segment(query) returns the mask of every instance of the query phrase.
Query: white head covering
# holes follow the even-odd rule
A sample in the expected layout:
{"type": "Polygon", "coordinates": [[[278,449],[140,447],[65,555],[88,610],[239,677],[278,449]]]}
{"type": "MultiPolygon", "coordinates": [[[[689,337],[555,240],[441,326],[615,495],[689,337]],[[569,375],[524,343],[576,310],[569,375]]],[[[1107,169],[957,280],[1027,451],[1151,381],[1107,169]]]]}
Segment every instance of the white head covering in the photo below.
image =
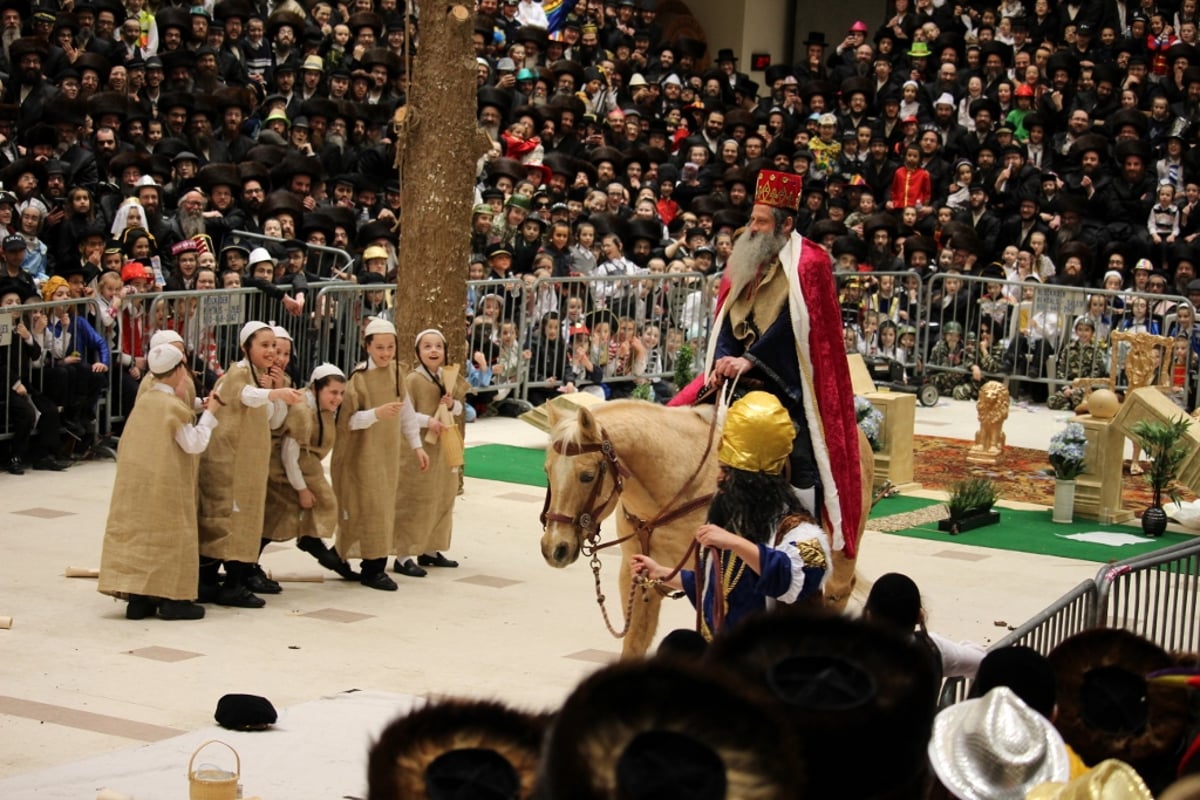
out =
{"type": "Polygon", "coordinates": [[[163,344],[151,348],[147,357],[147,362],[152,374],[161,375],[171,372],[183,361],[183,353],[177,348],[169,344],[163,344]]]}
{"type": "Polygon", "coordinates": [[[239,335],[239,345],[243,347],[251,337],[255,335],[258,331],[266,329],[271,330],[273,327],[266,323],[257,321],[251,321],[244,324],[241,329],[239,335]]]}
{"type": "Polygon", "coordinates": [[[151,350],[161,345],[184,344],[184,340],[176,331],[169,329],[158,330],[151,338],[150,343],[151,350]]]}
{"type": "Polygon", "coordinates": [[[266,249],[261,247],[253,249],[250,253],[248,261],[249,266],[266,261],[274,263],[274,259],[266,249]]]}
{"type": "Polygon", "coordinates": [[[934,102],[934,106],[942,105],[955,106],[955,102],[953,96],[947,92],[943,92],[934,102]]]}
{"type": "Polygon", "coordinates": [[[318,381],[330,376],[336,376],[344,379],[345,375],[343,371],[335,365],[328,363],[323,363],[315,367],[311,375],[310,383],[314,384],[318,381]]]}
{"type": "Polygon", "coordinates": [[[274,325],[272,329],[277,339],[285,339],[290,342],[294,342],[292,337],[285,327],[274,325]]]}
{"type": "Polygon", "coordinates": [[[418,346],[421,339],[427,334],[436,334],[441,338],[444,344],[446,343],[446,339],[443,333],[439,329],[433,328],[428,328],[419,332],[414,339],[414,347],[418,346]]]}
{"type": "Polygon", "coordinates": [[[380,334],[388,334],[394,336],[398,335],[394,324],[378,317],[373,317],[366,327],[364,333],[364,338],[380,334]]]}
{"type": "Polygon", "coordinates": [[[1066,782],[1070,774],[1069,758],[1064,741],[1051,722],[1032,709],[1007,687],[998,686],[981,698],[964,701],[947,708],[937,715],[927,751],[931,765],[939,780],[954,796],[963,800],[1023,800],[1034,787],[1049,781],[1066,782]]]}
{"type": "Polygon", "coordinates": [[[113,224],[109,231],[115,238],[122,239],[128,224],[130,214],[137,214],[141,222],[134,227],[145,229],[147,228],[146,218],[140,201],[135,197],[128,197],[119,207],[114,217],[113,224]]]}
{"type": "Polygon", "coordinates": [[[1107,281],[1109,277],[1115,276],[1120,280],[1123,286],[1125,280],[1124,275],[1120,272],[1116,270],[1109,270],[1105,272],[1103,277],[1102,284],[1107,281]]]}

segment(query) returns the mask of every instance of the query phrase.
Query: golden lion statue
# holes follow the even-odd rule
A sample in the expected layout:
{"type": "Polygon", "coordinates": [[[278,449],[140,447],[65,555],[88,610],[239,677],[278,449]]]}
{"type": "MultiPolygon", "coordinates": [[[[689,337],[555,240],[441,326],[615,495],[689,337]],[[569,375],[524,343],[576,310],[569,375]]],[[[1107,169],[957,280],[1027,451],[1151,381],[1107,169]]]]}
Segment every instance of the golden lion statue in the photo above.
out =
{"type": "Polygon", "coordinates": [[[1003,426],[1009,415],[1010,403],[1010,395],[1006,385],[996,381],[990,381],[981,386],[977,403],[977,413],[980,426],[968,455],[968,460],[977,463],[994,463],[1002,453],[1006,442],[1003,426]]]}

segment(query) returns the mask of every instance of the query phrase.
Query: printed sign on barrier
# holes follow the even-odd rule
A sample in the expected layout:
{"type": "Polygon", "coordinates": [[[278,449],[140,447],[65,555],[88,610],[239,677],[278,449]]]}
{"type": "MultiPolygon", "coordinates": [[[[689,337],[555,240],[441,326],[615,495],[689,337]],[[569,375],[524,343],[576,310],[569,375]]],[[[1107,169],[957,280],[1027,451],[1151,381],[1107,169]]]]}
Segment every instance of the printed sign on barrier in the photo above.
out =
{"type": "Polygon", "coordinates": [[[244,301],[245,295],[234,295],[222,294],[201,298],[201,316],[205,324],[217,326],[234,325],[242,325],[245,320],[245,306],[244,301]]]}
{"type": "Polygon", "coordinates": [[[8,313],[0,313],[0,346],[9,346],[11,342],[12,331],[16,323],[14,314],[8,313]]]}

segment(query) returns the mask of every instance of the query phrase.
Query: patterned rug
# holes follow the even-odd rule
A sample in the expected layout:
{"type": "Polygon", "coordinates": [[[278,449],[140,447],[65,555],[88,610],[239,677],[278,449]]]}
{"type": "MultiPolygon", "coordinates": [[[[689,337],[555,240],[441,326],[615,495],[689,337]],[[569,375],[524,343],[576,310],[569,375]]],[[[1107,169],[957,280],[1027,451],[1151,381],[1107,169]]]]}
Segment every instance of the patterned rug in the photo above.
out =
{"type": "MultiPolygon", "coordinates": [[[[993,466],[970,464],[965,461],[970,442],[940,437],[916,436],[914,440],[914,480],[922,485],[923,489],[949,490],[954,483],[968,475],[987,477],[996,481],[1001,499],[1039,504],[1049,506],[1053,505],[1054,479],[1045,451],[1007,446],[997,465],[993,466]]],[[[1149,505],[1152,496],[1145,476],[1130,477],[1126,474],[1123,486],[1123,495],[1125,506],[1139,511],[1149,505]]],[[[1186,490],[1180,490],[1180,500],[1193,501],[1196,496],[1186,490]]]]}

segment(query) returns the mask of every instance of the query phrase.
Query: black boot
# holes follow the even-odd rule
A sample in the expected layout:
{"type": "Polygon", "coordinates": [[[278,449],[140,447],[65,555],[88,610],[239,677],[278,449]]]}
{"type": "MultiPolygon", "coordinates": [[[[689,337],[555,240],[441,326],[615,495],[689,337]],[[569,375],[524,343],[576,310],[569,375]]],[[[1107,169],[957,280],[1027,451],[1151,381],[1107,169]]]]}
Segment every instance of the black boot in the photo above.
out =
{"type": "Polygon", "coordinates": [[[164,600],[159,601],[157,612],[159,617],[164,620],[194,620],[203,618],[206,614],[204,607],[190,601],[178,600],[164,600]]]}
{"type": "Polygon", "coordinates": [[[297,541],[297,547],[313,556],[320,565],[340,575],[343,579],[356,581],[360,580],[360,574],[354,571],[348,563],[340,557],[335,548],[329,548],[325,545],[323,540],[318,537],[302,536],[297,541]]]}
{"type": "Polygon", "coordinates": [[[386,558],[379,558],[375,559],[362,559],[362,573],[360,581],[364,586],[383,591],[397,591],[397,585],[386,573],[386,558]]]}
{"type": "Polygon", "coordinates": [[[128,620],[141,620],[154,615],[159,604],[158,600],[152,597],[141,595],[130,595],[129,597],[125,615],[128,620]]]}
{"type": "Polygon", "coordinates": [[[228,561],[226,565],[226,579],[217,594],[216,602],[221,605],[243,608],[261,608],[265,605],[265,601],[253,593],[248,587],[246,581],[248,575],[254,565],[245,563],[228,561]]]}
{"type": "Polygon", "coordinates": [[[216,602],[221,587],[219,576],[219,572],[222,562],[217,559],[208,558],[200,556],[199,581],[197,596],[197,603],[209,603],[216,602]]]}

